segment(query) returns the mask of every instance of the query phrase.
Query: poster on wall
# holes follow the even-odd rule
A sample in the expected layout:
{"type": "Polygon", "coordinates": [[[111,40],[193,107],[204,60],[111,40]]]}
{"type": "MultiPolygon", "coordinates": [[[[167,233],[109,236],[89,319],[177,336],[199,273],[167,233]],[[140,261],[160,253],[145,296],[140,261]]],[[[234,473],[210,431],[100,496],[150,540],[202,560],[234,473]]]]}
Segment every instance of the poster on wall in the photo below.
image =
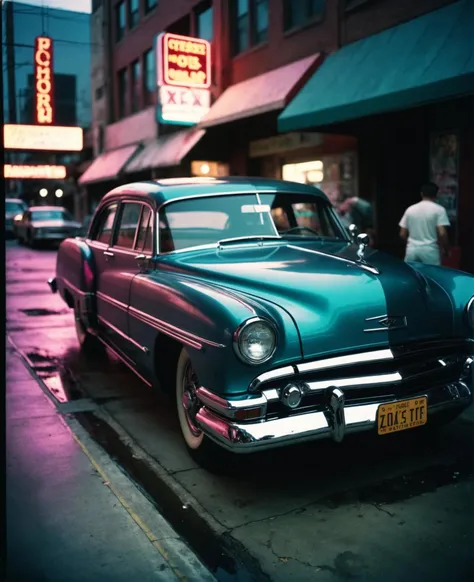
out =
{"type": "Polygon", "coordinates": [[[457,218],[458,188],[459,190],[459,138],[457,132],[438,132],[431,134],[430,142],[430,180],[435,183],[439,188],[437,202],[446,208],[447,213],[452,225],[456,222],[457,218]]]}

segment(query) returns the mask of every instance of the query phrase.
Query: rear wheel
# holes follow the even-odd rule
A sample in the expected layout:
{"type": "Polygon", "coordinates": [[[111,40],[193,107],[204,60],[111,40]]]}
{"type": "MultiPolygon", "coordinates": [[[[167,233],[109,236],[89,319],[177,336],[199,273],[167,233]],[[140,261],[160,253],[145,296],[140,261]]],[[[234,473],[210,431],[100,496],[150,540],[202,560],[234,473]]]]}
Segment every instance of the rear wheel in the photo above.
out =
{"type": "Polygon", "coordinates": [[[86,327],[83,322],[80,314],[79,305],[74,306],[74,314],[76,335],[81,349],[85,352],[90,352],[94,351],[103,350],[103,345],[97,337],[88,332],[86,327]]]}
{"type": "Polygon", "coordinates": [[[197,376],[187,352],[183,348],[178,361],[176,379],[176,393],[178,417],[183,437],[190,456],[200,465],[213,472],[222,472],[226,464],[224,460],[227,455],[225,451],[206,436],[199,427],[196,421],[196,415],[200,407],[199,401],[196,394],[196,390],[199,385],[197,376]]]}

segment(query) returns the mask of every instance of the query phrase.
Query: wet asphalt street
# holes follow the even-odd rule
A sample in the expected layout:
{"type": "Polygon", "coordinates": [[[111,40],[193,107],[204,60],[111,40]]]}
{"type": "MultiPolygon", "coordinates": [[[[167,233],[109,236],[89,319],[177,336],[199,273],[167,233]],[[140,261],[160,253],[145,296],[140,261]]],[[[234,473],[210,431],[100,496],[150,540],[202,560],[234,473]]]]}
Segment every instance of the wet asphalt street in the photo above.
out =
{"type": "MultiPolygon", "coordinates": [[[[474,406],[468,410],[453,424],[437,432],[419,429],[385,437],[362,434],[337,446],[331,442],[320,442],[270,453],[234,458],[226,475],[213,475],[196,466],[187,454],[181,440],[172,402],[148,389],[129,370],[109,354],[86,358],[77,349],[72,314],[59,297],[50,293],[45,280],[55,273],[55,250],[29,250],[8,241],[6,254],[7,332],[14,346],[13,351],[21,353],[56,403],[61,414],[88,436],[110,463],[135,482],[157,514],[161,513],[197,553],[219,581],[248,581],[252,580],[340,582],[351,579],[363,582],[429,580],[433,582],[462,582],[474,579],[474,462],[474,406]]],[[[108,507],[102,507],[96,518],[106,522],[108,507]]]]}

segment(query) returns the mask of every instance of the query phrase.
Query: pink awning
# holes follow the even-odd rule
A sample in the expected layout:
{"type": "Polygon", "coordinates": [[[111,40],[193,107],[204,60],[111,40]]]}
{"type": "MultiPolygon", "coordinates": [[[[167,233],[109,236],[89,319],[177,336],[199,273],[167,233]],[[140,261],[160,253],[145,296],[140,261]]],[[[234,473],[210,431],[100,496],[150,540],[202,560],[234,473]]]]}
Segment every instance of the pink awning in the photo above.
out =
{"type": "Polygon", "coordinates": [[[160,167],[169,167],[178,166],[204,135],[206,131],[193,129],[179,131],[160,137],[147,145],[124,169],[127,174],[160,167]]]}
{"type": "Polygon", "coordinates": [[[122,148],[109,151],[102,154],[97,158],[91,164],[78,180],[79,184],[83,185],[110,180],[116,179],[127,163],[135,154],[141,146],[137,144],[133,144],[122,148]]]}
{"type": "Polygon", "coordinates": [[[283,109],[314,71],[321,55],[318,54],[302,59],[231,86],[218,98],[207,115],[200,121],[199,126],[205,128],[269,112],[283,109]]]}

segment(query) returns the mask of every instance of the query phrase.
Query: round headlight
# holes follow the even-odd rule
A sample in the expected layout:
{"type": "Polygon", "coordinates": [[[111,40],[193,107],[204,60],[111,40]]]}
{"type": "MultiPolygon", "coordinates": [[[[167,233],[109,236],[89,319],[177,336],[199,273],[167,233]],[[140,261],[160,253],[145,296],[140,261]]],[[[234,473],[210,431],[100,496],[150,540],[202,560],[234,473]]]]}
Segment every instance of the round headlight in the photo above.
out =
{"type": "Polygon", "coordinates": [[[276,334],[274,326],[267,321],[257,318],[252,318],[239,327],[234,336],[234,345],[237,355],[247,363],[254,364],[260,364],[266,362],[273,356],[276,346],[276,334]]]}
{"type": "Polygon", "coordinates": [[[468,322],[473,330],[474,330],[474,296],[473,296],[468,303],[466,309],[468,322]]]}

